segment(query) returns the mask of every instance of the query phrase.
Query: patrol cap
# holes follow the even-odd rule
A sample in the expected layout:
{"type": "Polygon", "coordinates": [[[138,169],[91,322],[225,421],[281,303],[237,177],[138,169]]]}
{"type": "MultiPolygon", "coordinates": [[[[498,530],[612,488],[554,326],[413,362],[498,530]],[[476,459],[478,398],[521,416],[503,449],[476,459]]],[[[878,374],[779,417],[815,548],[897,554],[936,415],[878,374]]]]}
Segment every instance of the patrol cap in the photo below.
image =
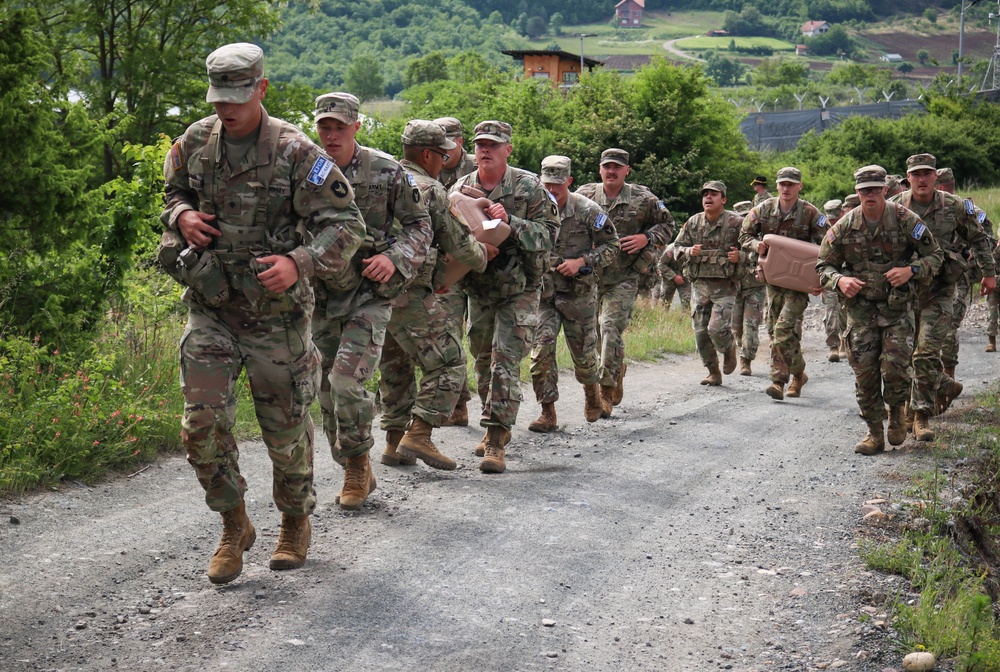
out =
{"type": "Polygon", "coordinates": [[[749,212],[752,208],[752,201],[743,201],[736,203],[733,207],[734,211],[740,214],[744,215],[749,212]]]}
{"type": "Polygon", "coordinates": [[[860,204],[860,198],[856,193],[846,196],[843,202],[843,207],[846,209],[852,209],[858,207],[860,204]]]}
{"type": "Polygon", "coordinates": [[[856,189],[871,187],[886,187],[886,170],[880,166],[876,165],[869,165],[858,169],[854,174],[856,185],[856,189]]]}
{"type": "Polygon", "coordinates": [[[886,179],[887,191],[887,195],[893,195],[904,190],[903,183],[905,179],[898,175],[888,175],[886,179]]]}
{"type": "Polygon", "coordinates": [[[825,213],[830,216],[839,216],[843,205],[842,201],[838,199],[833,199],[826,202],[823,207],[825,213]]]}
{"type": "Polygon", "coordinates": [[[512,128],[510,124],[501,121],[491,120],[479,122],[474,130],[474,141],[485,140],[491,140],[499,143],[510,144],[512,136],[512,128]]]}
{"type": "Polygon", "coordinates": [[[449,139],[453,139],[459,137],[463,137],[463,127],[460,120],[454,117],[442,117],[434,120],[434,122],[440,125],[444,129],[446,134],[449,139]]]}
{"type": "Polygon", "coordinates": [[[768,183],[765,176],[759,175],[755,176],[750,184],[751,187],[759,185],[762,186],[767,186],[768,183]]]}
{"type": "Polygon", "coordinates": [[[558,155],[551,155],[544,158],[541,163],[540,181],[544,183],[557,184],[565,184],[571,175],[571,161],[569,157],[558,155]]]}
{"type": "Polygon", "coordinates": [[[401,138],[403,145],[412,146],[434,147],[449,151],[457,147],[456,143],[449,139],[441,125],[432,121],[419,119],[415,119],[407,122],[401,138]]]}
{"type": "Polygon", "coordinates": [[[786,182],[797,183],[801,183],[802,179],[802,175],[799,169],[792,167],[784,167],[777,172],[776,183],[786,182]]]}
{"type": "Polygon", "coordinates": [[[954,183],[955,179],[954,174],[951,168],[946,167],[937,169],[937,182],[941,184],[947,184],[954,183]]]}
{"type": "Polygon", "coordinates": [[[715,191],[721,193],[724,198],[727,194],[727,190],[726,186],[723,182],[719,181],[709,181],[704,183],[701,189],[702,194],[708,190],[715,191]]]}
{"type": "Polygon", "coordinates": [[[205,100],[210,103],[224,103],[243,104],[249,102],[253,95],[254,87],[263,76],[263,52],[260,47],[249,43],[232,43],[219,48],[208,55],[206,62],[210,85],[205,100]]]}
{"type": "Polygon", "coordinates": [[[629,153],[623,149],[615,148],[609,148],[602,152],[600,160],[600,165],[603,165],[607,163],[614,163],[625,166],[629,166],[629,153]]]}
{"type": "Polygon", "coordinates": [[[315,99],[314,121],[317,122],[323,119],[330,118],[337,120],[345,124],[352,124],[358,121],[359,115],[360,102],[358,98],[350,93],[340,92],[333,92],[321,95],[315,99]]]}
{"type": "Polygon", "coordinates": [[[907,173],[908,173],[918,170],[936,170],[936,158],[930,154],[918,154],[909,157],[906,161],[907,173]]]}

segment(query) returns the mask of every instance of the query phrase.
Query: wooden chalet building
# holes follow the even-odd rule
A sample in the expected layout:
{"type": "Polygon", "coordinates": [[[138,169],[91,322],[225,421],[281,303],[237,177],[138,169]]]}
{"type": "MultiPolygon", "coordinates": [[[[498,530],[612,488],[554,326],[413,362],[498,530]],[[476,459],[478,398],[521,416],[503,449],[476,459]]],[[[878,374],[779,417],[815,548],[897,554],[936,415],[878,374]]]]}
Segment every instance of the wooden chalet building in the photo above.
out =
{"type": "MultiPolygon", "coordinates": [[[[523,62],[523,77],[528,78],[536,78],[547,79],[555,86],[564,87],[573,86],[578,82],[581,71],[581,56],[564,51],[546,50],[502,50],[503,53],[523,62]]],[[[602,61],[584,57],[582,60],[585,68],[590,71],[602,65],[602,61]]]]}

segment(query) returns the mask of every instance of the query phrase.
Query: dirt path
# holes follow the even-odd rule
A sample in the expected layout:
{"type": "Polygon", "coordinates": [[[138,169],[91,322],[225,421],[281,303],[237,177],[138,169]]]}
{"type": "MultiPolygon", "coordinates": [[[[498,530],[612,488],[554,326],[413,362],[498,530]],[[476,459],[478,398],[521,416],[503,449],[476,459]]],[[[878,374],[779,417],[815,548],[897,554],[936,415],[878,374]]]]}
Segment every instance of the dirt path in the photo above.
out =
{"type": "Polygon", "coordinates": [[[698,58],[683,51],[676,47],[675,44],[681,39],[687,39],[685,38],[677,38],[679,39],[670,40],[663,43],[662,47],[673,55],[686,60],[705,63],[705,59],[698,58]]]}
{"type": "MultiPolygon", "coordinates": [[[[332,505],[341,477],[324,444],[316,453],[319,499],[309,560],[302,570],[275,574],[266,568],[279,520],[269,496],[270,469],[261,444],[244,445],[242,463],[250,485],[248,508],[259,532],[242,577],[226,587],[214,588],[203,574],[220,529],[217,516],[206,510],[191,470],[182,458],[164,459],[141,474],[92,487],[76,485],[0,505],[0,670],[448,670],[814,670],[882,670],[864,654],[857,592],[865,574],[853,548],[861,501],[880,492],[881,473],[904,468],[916,445],[872,459],[855,456],[850,449],[861,433],[848,364],[828,364],[818,330],[807,330],[808,384],[801,399],[775,403],[763,394],[766,366],[758,359],[753,377],[727,376],[722,388],[700,387],[703,370],[692,357],[674,357],[629,367],[625,399],[612,419],[589,425],[582,418],[582,391],[565,375],[565,395],[557,404],[563,430],[550,436],[533,435],[522,429],[540,410],[533,400],[525,403],[503,476],[482,476],[470,451],[481,430],[449,427],[437,433],[442,450],[461,460],[457,472],[377,466],[378,489],[362,511],[346,515],[332,505]]],[[[961,371],[993,371],[980,331],[966,335],[961,371]]],[[[981,389],[985,381],[963,377],[969,391],[981,389]]],[[[815,325],[819,310],[812,306],[808,322],[815,325]]]]}

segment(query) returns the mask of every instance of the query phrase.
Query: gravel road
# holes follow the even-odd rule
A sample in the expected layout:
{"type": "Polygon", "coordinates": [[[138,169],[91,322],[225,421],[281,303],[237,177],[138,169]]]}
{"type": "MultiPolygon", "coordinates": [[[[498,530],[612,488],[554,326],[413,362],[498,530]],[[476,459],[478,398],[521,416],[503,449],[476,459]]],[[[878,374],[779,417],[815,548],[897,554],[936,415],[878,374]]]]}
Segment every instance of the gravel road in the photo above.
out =
{"type": "MultiPolygon", "coordinates": [[[[864,500],[884,493],[884,474],[903,470],[927,452],[913,442],[876,458],[857,457],[851,449],[862,433],[847,363],[826,363],[815,301],[807,316],[806,354],[810,379],[800,399],[775,402],[766,397],[766,344],[752,377],[726,376],[722,388],[701,387],[704,370],[693,357],[672,357],[628,368],[625,399],[612,418],[588,425],[582,418],[582,391],[568,373],[558,408],[561,432],[535,436],[524,429],[540,410],[531,398],[523,404],[504,475],[482,475],[471,451],[482,430],[448,427],[435,433],[439,447],[460,460],[455,472],[376,466],[378,488],[362,511],[346,514],[332,504],[341,476],[321,438],[316,461],[319,502],[308,563],[301,570],[277,573],[266,568],[280,519],[269,498],[270,467],[261,443],[245,443],[241,463],[251,485],[247,507],[259,533],[241,577],[225,587],[211,586],[204,573],[221,523],[205,506],[192,471],[182,457],[164,458],[139,474],[90,487],[67,482],[60,490],[0,502],[0,670],[437,670],[655,670],[697,672],[716,670],[882,670],[884,656],[868,650],[858,609],[867,576],[854,548],[864,500]]],[[[965,334],[960,375],[968,393],[982,389],[999,356],[982,354],[985,338],[980,327],[965,334]]]]}

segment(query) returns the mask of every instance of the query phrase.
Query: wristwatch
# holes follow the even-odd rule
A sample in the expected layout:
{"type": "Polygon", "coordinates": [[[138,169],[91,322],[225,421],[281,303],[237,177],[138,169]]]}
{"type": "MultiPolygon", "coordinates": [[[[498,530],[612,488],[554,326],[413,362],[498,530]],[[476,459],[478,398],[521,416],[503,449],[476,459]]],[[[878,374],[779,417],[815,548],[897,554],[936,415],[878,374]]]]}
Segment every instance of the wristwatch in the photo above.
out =
{"type": "Polygon", "coordinates": [[[914,276],[918,275],[919,267],[918,265],[911,265],[910,268],[913,275],[914,276]]]}

